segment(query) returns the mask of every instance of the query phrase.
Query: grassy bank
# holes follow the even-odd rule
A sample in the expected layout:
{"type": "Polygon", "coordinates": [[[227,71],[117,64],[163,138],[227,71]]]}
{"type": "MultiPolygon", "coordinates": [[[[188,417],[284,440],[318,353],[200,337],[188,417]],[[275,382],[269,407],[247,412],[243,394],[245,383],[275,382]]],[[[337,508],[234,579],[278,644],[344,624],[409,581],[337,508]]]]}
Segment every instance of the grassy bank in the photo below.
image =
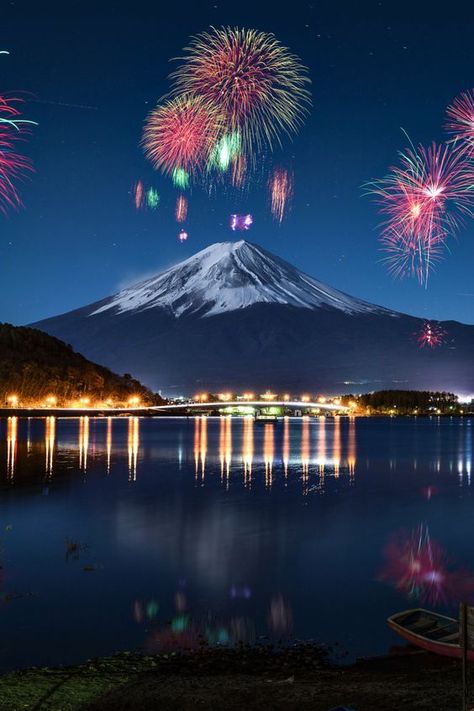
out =
{"type": "Polygon", "coordinates": [[[268,648],[207,649],[187,655],[169,654],[150,656],[124,654],[93,660],[75,667],[51,669],[31,669],[0,676],[0,711],[40,710],[45,711],[147,711],[151,709],[179,709],[214,708],[234,710],[293,709],[324,711],[342,705],[361,711],[397,711],[402,709],[436,711],[453,711],[461,706],[460,663],[422,653],[362,661],[350,667],[330,666],[319,649],[308,646],[299,646],[276,652],[268,648]]]}

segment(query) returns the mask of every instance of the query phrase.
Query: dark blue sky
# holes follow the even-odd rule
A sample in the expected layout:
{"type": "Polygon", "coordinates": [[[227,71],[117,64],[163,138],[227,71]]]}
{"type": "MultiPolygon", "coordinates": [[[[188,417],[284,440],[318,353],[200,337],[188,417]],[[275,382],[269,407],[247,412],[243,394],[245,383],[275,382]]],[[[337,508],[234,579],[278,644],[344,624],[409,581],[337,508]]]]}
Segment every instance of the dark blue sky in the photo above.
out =
{"type": "Polygon", "coordinates": [[[184,2],[17,2],[3,3],[0,48],[10,50],[10,57],[1,57],[1,91],[29,90],[38,100],[26,103],[26,114],[40,123],[26,149],[35,162],[36,173],[22,191],[26,209],[0,222],[0,320],[20,324],[57,314],[104,297],[131,280],[175,263],[213,242],[236,238],[227,225],[229,212],[253,212],[255,222],[248,238],[290,261],[322,281],[370,301],[421,316],[474,323],[474,221],[465,227],[424,291],[414,280],[394,281],[383,266],[377,238],[379,218],[372,200],[362,197],[361,183],[384,174],[406,142],[399,128],[404,127],[415,143],[443,139],[444,108],[459,91],[474,87],[473,3],[455,1],[438,6],[432,2],[298,2],[184,2]],[[196,187],[189,199],[188,243],[179,245],[174,217],[175,189],[146,163],[138,144],[145,115],[168,88],[169,58],[178,55],[190,36],[212,25],[233,24],[274,32],[310,69],[314,105],[310,118],[293,142],[285,142],[285,158],[294,157],[295,195],[292,213],[280,229],[270,218],[265,183],[255,183],[248,194],[237,199],[220,194],[211,199],[196,187]],[[161,191],[161,205],[157,213],[135,211],[129,191],[138,177],[161,191]]]}

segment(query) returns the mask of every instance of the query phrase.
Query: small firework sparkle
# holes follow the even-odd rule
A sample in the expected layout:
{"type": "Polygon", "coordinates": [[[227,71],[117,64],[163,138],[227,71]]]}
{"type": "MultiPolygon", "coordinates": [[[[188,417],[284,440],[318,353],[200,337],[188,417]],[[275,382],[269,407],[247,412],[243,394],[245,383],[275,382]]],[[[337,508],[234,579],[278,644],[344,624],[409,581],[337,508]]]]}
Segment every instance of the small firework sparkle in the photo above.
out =
{"type": "Polygon", "coordinates": [[[147,207],[153,210],[157,209],[159,204],[160,198],[159,194],[157,190],[151,187],[147,190],[146,197],[147,207]]]}
{"type": "Polygon", "coordinates": [[[176,202],[175,216],[178,223],[182,223],[186,221],[188,209],[188,203],[186,197],[182,195],[179,195],[176,202]]]}
{"type": "Polygon", "coordinates": [[[418,343],[420,348],[424,348],[427,347],[433,349],[439,347],[444,343],[447,333],[439,324],[427,321],[426,320],[417,336],[418,343]]]}
{"type": "Polygon", "coordinates": [[[251,214],[242,215],[238,214],[232,214],[230,217],[230,228],[234,231],[248,231],[253,223],[253,218],[251,214]]]}
{"type": "Polygon", "coordinates": [[[133,192],[135,208],[138,210],[143,208],[145,204],[145,193],[143,184],[141,180],[138,180],[134,186],[133,192]]]}

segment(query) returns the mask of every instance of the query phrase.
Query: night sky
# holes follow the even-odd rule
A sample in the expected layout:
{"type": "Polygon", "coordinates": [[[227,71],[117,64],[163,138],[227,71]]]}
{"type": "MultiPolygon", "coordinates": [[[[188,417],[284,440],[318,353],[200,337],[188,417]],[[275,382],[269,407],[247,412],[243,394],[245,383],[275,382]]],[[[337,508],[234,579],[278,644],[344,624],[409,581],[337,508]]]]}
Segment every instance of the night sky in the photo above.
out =
{"type": "Polygon", "coordinates": [[[36,174],[21,189],[25,209],[0,218],[0,320],[22,325],[96,301],[135,279],[176,263],[211,243],[239,238],[227,226],[230,212],[252,212],[255,223],[246,237],[331,285],[372,302],[420,316],[474,323],[474,220],[466,225],[424,290],[415,280],[395,281],[386,272],[376,235],[380,218],[372,200],[361,195],[364,181],[383,176],[407,143],[399,127],[403,127],[415,143],[444,140],[443,124],[446,105],[461,91],[474,86],[473,2],[317,2],[184,2],[2,2],[0,46],[11,54],[0,58],[1,93],[27,91],[25,114],[39,123],[24,151],[34,160],[36,174]],[[314,109],[296,139],[284,142],[283,158],[292,158],[295,172],[295,196],[292,213],[280,228],[271,219],[265,182],[256,183],[239,200],[220,193],[212,198],[196,187],[189,198],[188,242],[178,243],[174,211],[176,192],[170,182],[151,169],[138,146],[144,119],[159,97],[169,90],[170,58],[178,56],[190,37],[212,25],[240,25],[272,32],[310,68],[314,109]],[[139,178],[158,189],[163,200],[157,212],[136,212],[131,197],[132,184],[139,178]]]}

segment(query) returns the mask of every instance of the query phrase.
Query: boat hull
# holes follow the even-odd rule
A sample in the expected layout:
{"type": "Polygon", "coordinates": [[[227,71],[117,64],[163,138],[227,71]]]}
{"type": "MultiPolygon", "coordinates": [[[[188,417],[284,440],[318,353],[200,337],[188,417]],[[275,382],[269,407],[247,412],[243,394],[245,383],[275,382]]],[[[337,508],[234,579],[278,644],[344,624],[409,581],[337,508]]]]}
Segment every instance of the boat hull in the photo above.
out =
{"type": "MultiPolygon", "coordinates": [[[[462,655],[462,649],[459,643],[459,624],[457,620],[424,610],[419,609],[417,610],[410,610],[394,615],[387,620],[389,627],[400,636],[413,645],[435,654],[457,659],[461,659],[462,655]],[[413,629],[405,621],[411,617],[416,617],[417,614],[419,620],[432,621],[433,627],[424,634],[413,629]],[[450,628],[450,631],[457,627],[457,639],[453,642],[431,639],[429,635],[436,631],[442,631],[443,628],[450,628]]],[[[474,650],[468,650],[468,657],[469,661],[474,661],[474,650]]],[[[455,637],[456,633],[451,633],[450,637],[455,637]]]]}

